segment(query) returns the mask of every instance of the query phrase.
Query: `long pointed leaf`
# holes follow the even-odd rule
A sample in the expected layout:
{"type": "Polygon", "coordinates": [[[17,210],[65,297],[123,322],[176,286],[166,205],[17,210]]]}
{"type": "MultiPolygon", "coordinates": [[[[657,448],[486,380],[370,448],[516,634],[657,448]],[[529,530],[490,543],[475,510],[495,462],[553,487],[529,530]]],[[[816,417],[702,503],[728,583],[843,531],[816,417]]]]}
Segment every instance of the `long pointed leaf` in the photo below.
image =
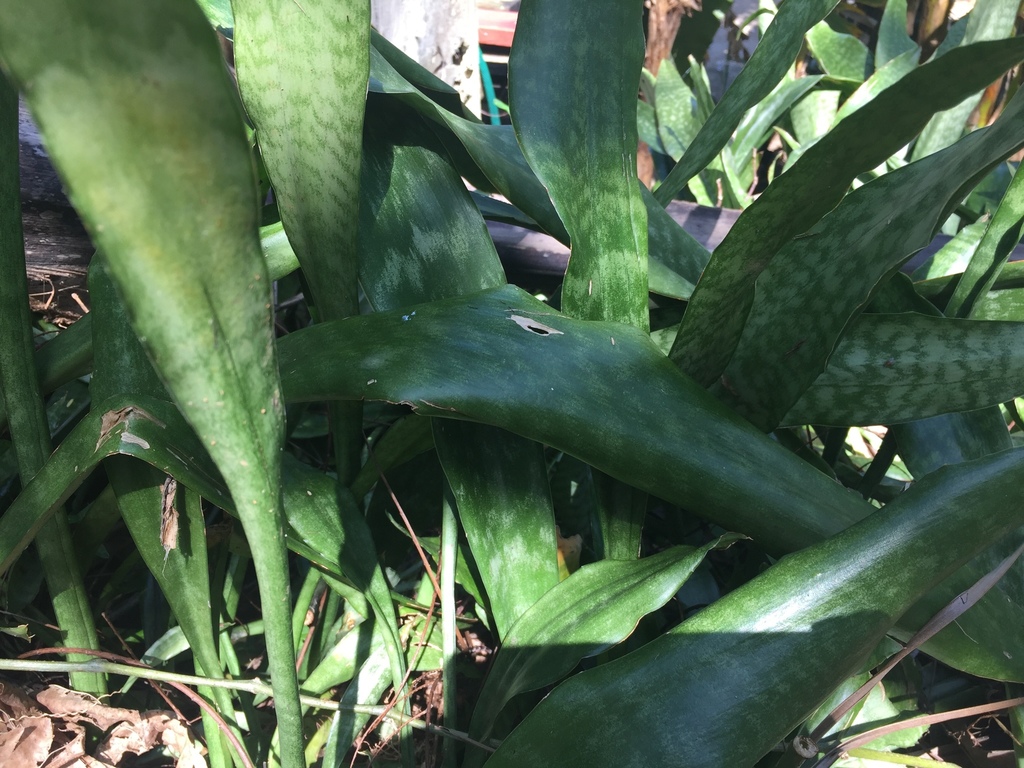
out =
{"type": "Polygon", "coordinates": [[[481,692],[470,728],[471,736],[479,740],[487,739],[494,719],[505,705],[520,693],[537,689],[555,682],[572,670],[581,659],[595,656],[624,640],[635,628],[640,619],[668,602],[712,549],[727,547],[741,537],[726,535],[701,548],[675,547],[653,556],[627,561],[605,560],[585,566],[550,591],[517,621],[504,641],[481,692]]]}
{"type": "Polygon", "coordinates": [[[26,96],[58,170],[95,242],[104,252],[139,336],[143,337],[161,375],[228,480],[252,548],[261,591],[277,711],[283,733],[282,758],[288,768],[303,765],[301,719],[291,637],[288,576],[278,475],[283,423],[270,310],[270,287],[257,236],[256,180],[239,107],[214,34],[198,6],[167,1],[142,5],[126,0],[97,4],[75,0],[42,0],[29,6],[9,0],[0,4],[0,57],[20,83],[30,84],[26,96]]]}
{"type": "MultiPolygon", "coordinates": [[[[968,136],[961,143],[881,177],[853,192],[804,237],[787,244],[758,278],[757,291],[737,347],[715,392],[764,429],[774,428],[820,372],[843,333],[880,284],[914,252],[925,246],[959,199],[989,168],[1024,145],[1017,123],[1024,113],[1024,98],[1010,104],[997,124],[968,136]],[[843,251],[842,259],[828,259],[827,254],[843,251]],[[850,232],[862,231],[851,243],[850,232]]],[[[907,420],[899,417],[884,422],[907,420]]]]}
{"type": "Polygon", "coordinates": [[[863,314],[855,321],[830,358],[826,368],[783,419],[784,424],[870,425],[906,422],[946,413],[974,410],[1009,400],[1024,393],[1020,372],[1024,367],[1024,323],[960,320],[908,313],[897,315],[863,314]]]}
{"type": "Polygon", "coordinates": [[[562,306],[568,314],[587,319],[614,320],[648,328],[647,229],[646,213],[636,180],[637,121],[636,116],[637,91],[643,55],[642,16],[640,0],[526,0],[519,12],[516,37],[509,62],[510,104],[513,124],[527,160],[549,192],[572,240],[572,254],[562,288],[562,306]],[[587,34],[564,35],[564,29],[588,30],[587,34]],[[595,13],[603,19],[601,25],[587,25],[595,13]],[[565,93],[578,93],[582,98],[566,99],[565,93]],[[599,90],[589,86],[595,80],[603,84],[599,90]]]}
{"type": "Polygon", "coordinates": [[[1015,174],[993,217],[944,311],[947,315],[955,317],[971,317],[985,295],[995,282],[1007,259],[1019,242],[1024,231],[1024,174],[1015,174]]]}
{"type": "MultiPolygon", "coordinates": [[[[364,203],[361,230],[362,280],[367,296],[377,309],[397,308],[431,299],[461,295],[504,283],[504,273],[483,222],[461,180],[441,156],[436,138],[392,103],[371,101],[364,144],[364,203]],[[439,209],[449,214],[438,218],[439,209]]],[[[492,428],[467,424],[435,427],[435,444],[456,499],[459,515],[482,574],[499,637],[513,620],[557,581],[555,528],[542,450],[533,443],[492,428]]]]}
{"type": "Polygon", "coordinates": [[[623,753],[644,766],[751,766],[812,712],[841,680],[856,671],[895,620],[917,597],[994,540],[1022,524],[1020,509],[1004,500],[1016,494],[1024,477],[1024,452],[1015,451],[935,473],[870,518],[838,536],[784,560],[665,635],[621,659],[576,676],[560,686],[534,709],[486,764],[491,768],[506,766],[621,765],[623,753]],[[950,540],[958,542],[955,554],[945,545],[950,540]]]}
{"type": "Polygon", "coordinates": [[[836,0],[808,0],[804,2],[783,4],[747,63],[707,120],[680,163],[674,167],[655,194],[658,201],[664,206],[682,190],[689,180],[707,166],[726,144],[748,109],[757,104],[771,92],[796,60],[806,31],[826,16],[837,4],[836,0]]]}
{"type": "Polygon", "coordinates": [[[670,356],[706,387],[721,378],[736,348],[755,297],[754,284],[784,246],[809,229],[841,201],[857,174],[876,166],[908,142],[920,130],[931,114],[986,83],[1024,56],[1024,40],[1008,40],[962,48],[913,71],[846,118],[807,151],[793,167],[776,180],[738,220],[716,251],[693,295],[670,356]],[[880,120],[885,120],[886,131],[876,131],[880,120]]]}
{"type": "MultiPolygon", "coordinates": [[[[514,288],[508,287],[455,300],[436,302],[416,309],[352,319],[294,333],[281,341],[282,377],[288,398],[317,401],[334,397],[380,399],[411,404],[419,413],[494,424],[563,450],[622,480],[750,536],[767,549],[781,554],[814,543],[871,513],[875,509],[762,434],[683,375],[658,350],[648,336],[620,324],[570,320],[514,288]],[[593,419],[595,403],[608,403],[600,420],[593,419]]],[[[984,642],[962,660],[935,650],[935,654],[963,668],[982,668],[999,677],[1018,677],[1023,653],[984,642]]],[[[947,584],[929,594],[927,606],[941,607],[963,588],[947,584]]],[[[973,636],[970,613],[960,625],[973,636]]]]}
{"type": "MultiPolygon", "coordinates": [[[[18,146],[18,93],[0,74],[0,284],[0,398],[10,419],[10,434],[22,484],[26,484],[42,467],[52,448],[44,401],[33,358],[33,343],[20,208],[18,146]]],[[[78,560],[74,552],[71,527],[64,511],[60,510],[40,532],[36,544],[55,615],[66,643],[73,647],[98,649],[98,639],[78,560]]],[[[103,675],[76,673],[71,676],[72,683],[84,691],[100,694],[107,692],[103,675]]],[[[75,660],[84,661],[86,657],[76,656],[75,660]]]]}

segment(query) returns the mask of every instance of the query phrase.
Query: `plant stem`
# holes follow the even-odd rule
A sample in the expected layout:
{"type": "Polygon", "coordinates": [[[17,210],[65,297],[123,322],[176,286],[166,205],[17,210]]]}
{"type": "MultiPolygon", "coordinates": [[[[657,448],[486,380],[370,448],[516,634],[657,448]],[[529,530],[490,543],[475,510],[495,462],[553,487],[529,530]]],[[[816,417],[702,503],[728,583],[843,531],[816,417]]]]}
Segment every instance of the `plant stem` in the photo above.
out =
{"type": "MultiPolygon", "coordinates": [[[[443,501],[440,566],[442,639],[443,721],[446,727],[454,727],[457,722],[456,649],[456,624],[455,585],[456,561],[458,554],[458,524],[447,493],[443,501]]],[[[456,764],[455,744],[447,741],[444,745],[443,768],[454,768],[456,764]]]]}

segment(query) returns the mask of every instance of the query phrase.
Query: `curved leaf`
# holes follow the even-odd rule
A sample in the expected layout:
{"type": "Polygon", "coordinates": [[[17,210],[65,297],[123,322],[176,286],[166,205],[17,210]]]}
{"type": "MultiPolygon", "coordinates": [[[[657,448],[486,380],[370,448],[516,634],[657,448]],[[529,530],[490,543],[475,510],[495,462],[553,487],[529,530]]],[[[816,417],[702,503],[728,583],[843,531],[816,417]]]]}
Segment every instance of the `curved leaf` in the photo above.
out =
{"type": "Polygon", "coordinates": [[[1019,242],[1024,231],[1024,175],[1015,173],[968,265],[944,311],[947,315],[955,317],[971,317],[995,282],[1007,259],[1019,242]]]}
{"type": "Polygon", "coordinates": [[[470,736],[482,741],[489,736],[494,719],[505,705],[520,693],[537,689],[557,681],[572,670],[581,659],[593,657],[623,641],[635,628],[640,619],[668,602],[712,549],[725,548],[741,537],[729,533],[700,548],[676,547],[652,556],[630,561],[605,560],[587,565],[556,586],[517,620],[504,640],[480,694],[470,728],[470,736]]]}
{"type": "Polygon", "coordinates": [[[1024,369],[1024,323],[950,319],[909,313],[896,315],[862,314],[844,335],[823,372],[783,419],[783,424],[823,424],[849,426],[908,422],[940,414],[974,410],[1007,401],[1024,393],[1020,372],[1024,369]]]}
{"type": "Polygon", "coordinates": [[[216,504],[230,509],[231,502],[219,479],[211,476],[203,467],[206,452],[173,405],[165,401],[138,397],[116,397],[93,408],[57,448],[35,478],[27,485],[0,519],[0,574],[4,574],[57,507],[64,502],[99,463],[108,456],[119,454],[136,457],[176,478],[216,504]]]}
{"type": "Polygon", "coordinates": [[[363,397],[411,404],[418,413],[495,424],[572,454],[623,481],[716,519],[724,527],[744,533],[756,532],[758,544],[777,553],[808,545],[860,519],[872,508],[838,486],[749,425],[682,374],[657,349],[646,334],[623,324],[568,319],[512,285],[456,299],[432,302],[415,308],[340,321],[290,334],[280,341],[281,369],[287,399],[297,401],[363,397]]]}
{"type": "MultiPolygon", "coordinates": [[[[507,287],[457,299],[420,306],[414,316],[407,310],[351,319],[294,333],[281,340],[282,378],[287,396],[296,400],[363,398],[407,403],[422,414],[494,424],[563,450],[624,481],[751,537],[769,551],[781,554],[815,543],[872,513],[876,509],[759,432],[674,368],[645,334],[620,324],[567,319],[514,287],[507,287]]],[[[1011,679],[1022,676],[1023,650],[1008,652],[985,641],[961,660],[934,645],[927,651],[953,665],[1011,679]]],[[[921,610],[937,610],[959,591],[954,583],[930,593],[921,610]]],[[[978,606],[959,623],[973,638],[995,634],[989,616],[975,628],[971,628],[978,606]]],[[[978,573],[963,571],[957,577],[978,579],[978,573]]]]}
{"type": "MultiPolygon", "coordinates": [[[[854,191],[808,232],[784,246],[758,276],[756,291],[733,355],[713,391],[763,429],[774,428],[822,370],[845,329],[881,283],[914,252],[924,247],[972,183],[998,162],[1024,145],[1018,122],[1024,114],[1024,97],[1010,103],[997,123],[970,136],[946,150],[882,176],[854,191]],[[842,258],[829,257],[842,252],[842,258]]],[[[830,137],[857,118],[851,114],[830,137]]]]}
{"type": "Polygon", "coordinates": [[[435,419],[433,425],[438,454],[452,490],[466,537],[474,554],[489,601],[489,610],[497,636],[504,639],[509,628],[527,609],[558,583],[557,549],[555,523],[546,475],[528,468],[544,466],[543,448],[538,444],[492,427],[435,419]]]}
{"type": "Polygon", "coordinates": [[[796,60],[803,42],[805,32],[822,19],[836,6],[838,0],[807,0],[803,3],[784,3],[767,29],[748,62],[705,122],[680,163],[674,167],[655,194],[657,200],[664,206],[681,191],[690,179],[707,166],[728,142],[747,110],[759,103],[771,92],[796,60]]]}
{"type": "Polygon", "coordinates": [[[835,79],[862,83],[873,69],[872,55],[865,45],[857,38],[851,35],[834,31],[825,21],[816,23],[807,33],[806,38],[811,51],[821,67],[831,78],[835,79]]]}
{"type": "Polygon", "coordinates": [[[878,39],[875,51],[875,63],[876,69],[881,69],[892,60],[907,53],[918,49],[917,45],[907,32],[908,5],[907,0],[887,0],[878,29],[878,39]]]}
{"type": "Polygon", "coordinates": [[[1024,478],[1024,451],[1009,451],[987,459],[937,471],[870,518],[825,542],[785,559],[681,625],[627,656],[571,678],[539,704],[487,762],[488,768],[507,766],[623,765],[623,754],[643,766],[751,766],[812,712],[842,680],[856,671],[899,615],[924,592],[993,541],[1021,524],[1020,510],[1005,499],[1016,495],[1024,478]],[[956,540],[955,553],[946,544],[956,540]]]}
{"type": "MultiPolygon", "coordinates": [[[[370,99],[364,143],[364,200],[360,235],[363,287],[370,302],[378,309],[407,307],[427,300],[461,295],[505,283],[504,274],[485,226],[462,181],[442,155],[435,137],[393,102],[370,99]]],[[[434,443],[457,502],[459,515],[488,593],[490,610],[499,638],[513,619],[557,581],[555,529],[542,451],[538,445],[502,431],[480,425],[434,426],[434,443]]],[[[406,317],[415,319],[416,310],[406,317]]]]}
{"type": "MultiPolygon", "coordinates": [[[[1024,40],[1007,40],[961,48],[911,72],[845,119],[804,153],[793,167],[779,177],[739,218],[708,264],[690,301],[670,357],[706,387],[719,380],[733,356],[755,297],[754,285],[782,248],[803,234],[841,201],[856,175],[878,165],[911,140],[935,111],[956,102],[972,90],[983,87],[1024,56],[1024,40]],[[875,128],[883,121],[887,129],[880,133],[875,128]]],[[[804,6],[800,3],[784,5],[780,15],[788,8],[804,6]]],[[[797,287],[805,277],[801,272],[793,281],[797,287]]],[[[816,294],[828,303],[833,296],[816,294]]],[[[772,352],[784,354],[788,347],[772,352]]],[[[833,258],[828,264],[844,263],[833,258]]],[[[778,18],[768,30],[776,28],[778,18]]]]}
{"type": "MultiPolygon", "coordinates": [[[[112,456],[104,461],[104,469],[116,497],[121,516],[144,562],[163,593],[194,655],[198,667],[208,677],[223,678],[216,637],[210,588],[206,541],[205,519],[197,497],[160,470],[126,456],[112,456]],[[173,538],[165,538],[165,515],[172,510],[175,517],[173,538]]],[[[92,323],[97,354],[89,392],[95,403],[103,403],[114,397],[130,397],[137,395],[166,398],[163,387],[131,328],[122,303],[104,267],[102,254],[97,253],[90,267],[89,282],[92,323]]],[[[215,687],[212,691],[220,709],[226,714],[234,711],[231,694],[225,689],[215,687]]]]}
{"type": "MultiPolygon", "coordinates": [[[[371,52],[370,92],[391,95],[412,107],[429,119],[442,125],[456,137],[491,184],[517,207],[537,222],[543,230],[565,244],[569,244],[569,237],[544,188],[526,162],[511,126],[491,126],[460,118],[446,109],[441,109],[404,79],[375,47],[371,52]]],[[[659,294],[683,299],[688,298],[709,256],[708,251],[672,219],[646,188],[640,187],[648,213],[648,234],[651,259],[649,279],[649,289],[659,294]]],[[[465,175],[470,175],[467,169],[461,169],[465,175]]]]}
{"type": "Polygon", "coordinates": [[[325,320],[358,314],[357,263],[355,256],[363,114],[369,66],[369,4],[363,0],[305,3],[234,0],[234,52],[241,97],[255,124],[260,149],[271,180],[284,228],[310,285],[312,299],[325,320]]]}
{"type": "Polygon", "coordinates": [[[232,490],[251,546],[260,585],[277,712],[284,735],[282,760],[290,768],[303,764],[301,720],[287,600],[288,574],[278,476],[284,422],[276,369],[269,282],[257,239],[258,213],[254,170],[238,102],[214,33],[197,5],[164,0],[143,5],[127,0],[97,4],[80,0],[40,0],[29,7],[13,0],[0,2],[0,58],[23,87],[54,164],[98,247],[102,248],[138,335],[143,338],[159,372],[206,444],[232,490]],[[216,254],[216,258],[196,258],[195,253],[216,254]],[[211,205],[217,206],[217,217],[207,215],[211,205]]]}

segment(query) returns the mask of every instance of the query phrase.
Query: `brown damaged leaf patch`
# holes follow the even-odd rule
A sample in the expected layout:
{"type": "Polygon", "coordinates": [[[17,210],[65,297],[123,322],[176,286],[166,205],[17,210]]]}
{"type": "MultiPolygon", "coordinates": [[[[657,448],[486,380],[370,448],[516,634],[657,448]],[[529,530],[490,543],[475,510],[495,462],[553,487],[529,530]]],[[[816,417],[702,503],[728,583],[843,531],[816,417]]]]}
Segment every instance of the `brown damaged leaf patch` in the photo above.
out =
{"type": "Polygon", "coordinates": [[[108,706],[91,696],[52,685],[32,695],[7,681],[0,681],[0,764],[8,768],[117,768],[128,755],[138,756],[160,748],[168,756],[165,765],[177,768],[206,768],[203,748],[193,737],[186,725],[169,712],[155,710],[142,712],[108,706]],[[96,745],[85,737],[87,724],[103,733],[102,737],[96,745]]]}

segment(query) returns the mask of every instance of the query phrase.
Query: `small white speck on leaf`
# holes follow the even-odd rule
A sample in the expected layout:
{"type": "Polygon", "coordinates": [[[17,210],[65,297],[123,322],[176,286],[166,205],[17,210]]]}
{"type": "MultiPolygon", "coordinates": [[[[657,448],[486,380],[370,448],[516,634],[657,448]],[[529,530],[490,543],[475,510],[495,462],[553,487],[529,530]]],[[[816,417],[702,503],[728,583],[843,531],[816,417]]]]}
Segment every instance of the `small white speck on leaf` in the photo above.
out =
{"type": "Polygon", "coordinates": [[[377,383],[378,380],[376,379],[371,379],[367,381],[367,385],[371,385],[377,383]]]}

